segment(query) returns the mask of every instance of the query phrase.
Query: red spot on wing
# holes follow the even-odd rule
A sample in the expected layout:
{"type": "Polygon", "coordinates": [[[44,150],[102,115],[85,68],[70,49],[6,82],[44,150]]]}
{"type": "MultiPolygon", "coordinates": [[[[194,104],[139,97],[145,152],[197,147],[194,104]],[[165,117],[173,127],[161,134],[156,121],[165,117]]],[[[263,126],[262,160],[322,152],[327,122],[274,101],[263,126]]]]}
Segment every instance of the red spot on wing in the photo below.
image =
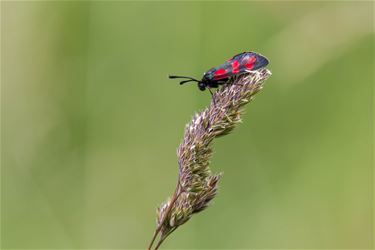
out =
{"type": "Polygon", "coordinates": [[[232,67],[232,73],[235,74],[239,73],[240,69],[239,71],[239,64],[238,60],[235,60],[231,63],[232,67]]]}
{"type": "Polygon", "coordinates": [[[249,70],[251,70],[253,68],[256,61],[256,57],[254,56],[250,56],[252,57],[245,58],[244,63],[244,67],[249,70]]]}
{"type": "Polygon", "coordinates": [[[222,79],[227,78],[227,71],[224,69],[219,69],[215,71],[214,74],[214,78],[215,80],[219,80],[222,79]]]}

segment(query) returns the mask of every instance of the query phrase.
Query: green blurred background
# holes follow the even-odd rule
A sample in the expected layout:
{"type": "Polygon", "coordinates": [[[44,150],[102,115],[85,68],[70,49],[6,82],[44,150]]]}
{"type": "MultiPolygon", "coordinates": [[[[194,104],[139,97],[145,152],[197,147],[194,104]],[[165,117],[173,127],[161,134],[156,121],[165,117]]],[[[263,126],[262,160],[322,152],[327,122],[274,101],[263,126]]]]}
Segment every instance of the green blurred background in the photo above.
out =
{"type": "Polygon", "coordinates": [[[243,123],[231,135],[215,141],[215,152],[211,165],[214,172],[224,172],[218,196],[211,207],[177,230],[164,244],[164,248],[277,248],[353,248],[372,248],[374,243],[373,160],[374,118],[373,102],[374,86],[374,2],[368,2],[150,2],[2,2],[1,7],[1,238],[2,248],[122,248],[146,248],[155,228],[155,208],[174,191],[177,175],[176,149],[182,137],[184,126],[195,112],[203,108],[211,100],[208,92],[201,93],[195,85],[178,86],[178,82],[166,79],[168,74],[182,74],[200,78],[204,71],[243,51],[256,51],[268,57],[273,75],[266,83],[265,88],[247,108],[243,123]]]}

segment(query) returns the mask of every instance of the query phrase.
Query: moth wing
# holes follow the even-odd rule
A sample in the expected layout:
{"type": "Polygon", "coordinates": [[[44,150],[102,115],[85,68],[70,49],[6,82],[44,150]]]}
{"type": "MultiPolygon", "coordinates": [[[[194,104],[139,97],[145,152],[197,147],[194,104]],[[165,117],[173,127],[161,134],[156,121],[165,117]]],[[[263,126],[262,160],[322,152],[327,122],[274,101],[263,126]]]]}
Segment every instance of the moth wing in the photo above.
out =
{"type": "Polygon", "coordinates": [[[229,61],[226,62],[216,68],[215,72],[213,72],[214,80],[220,80],[225,79],[233,75],[231,62],[229,61]]]}
{"type": "Polygon", "coordinates": [[[247,71],[256,70],[264,67],[268,65],[269,62],[268,59],[261,55],[253,52],[246,52],[248,53],[244,53],[238,58],[240,66],[240,71],[243,72],[247,71]]]}

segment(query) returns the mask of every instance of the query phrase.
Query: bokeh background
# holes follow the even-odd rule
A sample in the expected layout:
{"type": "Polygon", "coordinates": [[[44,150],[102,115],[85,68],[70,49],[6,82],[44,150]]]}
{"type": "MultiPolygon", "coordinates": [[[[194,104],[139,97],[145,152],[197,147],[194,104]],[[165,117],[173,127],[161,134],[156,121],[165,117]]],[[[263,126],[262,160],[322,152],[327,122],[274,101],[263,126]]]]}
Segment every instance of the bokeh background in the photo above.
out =
{"type": "Polygon", "coordinates": [[[353,249],[374,248],[373,140],[374,119],[374,2],[322,2],[249,2],[171,2],[167,1],[125,2],[1,1],[1,248],[32,249],[50,248],[79,249],[97,248],[114,249],[145,249],[155,229],[155,208],[174,191],[177,177],[176,149],[182,137],[184,126],[195,112],[205,107],[210,100],[209,92],[199,92],[196,85],[179,86],[177,81],[167,80],[168,73],[201,77],[204,71],[243,51],[256,51],[268,57],[273,75],[266,83],[265,88],[247,108],[243,123],[230,135],[215,141],[215,152],[211,165],[214,172],[224,172],[218,196],[208,210],[196,216],[170,236],[163,246],[170,249],[266,248],[281,249],[301,248],[318,249],[348,248],[353,249]]]}

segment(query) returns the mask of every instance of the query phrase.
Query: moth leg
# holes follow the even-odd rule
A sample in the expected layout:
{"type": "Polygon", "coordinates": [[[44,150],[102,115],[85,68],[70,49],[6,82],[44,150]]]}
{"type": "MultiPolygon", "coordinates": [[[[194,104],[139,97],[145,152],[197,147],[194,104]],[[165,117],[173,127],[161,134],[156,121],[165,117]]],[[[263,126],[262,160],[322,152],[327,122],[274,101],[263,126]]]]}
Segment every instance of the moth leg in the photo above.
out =
{"type": "Polygon", "coordinates": [[[216,105],[215,99],[213,93],[211,89],[212,88],[207,86],[207,88],[209,91],[211,95],[214,105],[216,105]]]}

